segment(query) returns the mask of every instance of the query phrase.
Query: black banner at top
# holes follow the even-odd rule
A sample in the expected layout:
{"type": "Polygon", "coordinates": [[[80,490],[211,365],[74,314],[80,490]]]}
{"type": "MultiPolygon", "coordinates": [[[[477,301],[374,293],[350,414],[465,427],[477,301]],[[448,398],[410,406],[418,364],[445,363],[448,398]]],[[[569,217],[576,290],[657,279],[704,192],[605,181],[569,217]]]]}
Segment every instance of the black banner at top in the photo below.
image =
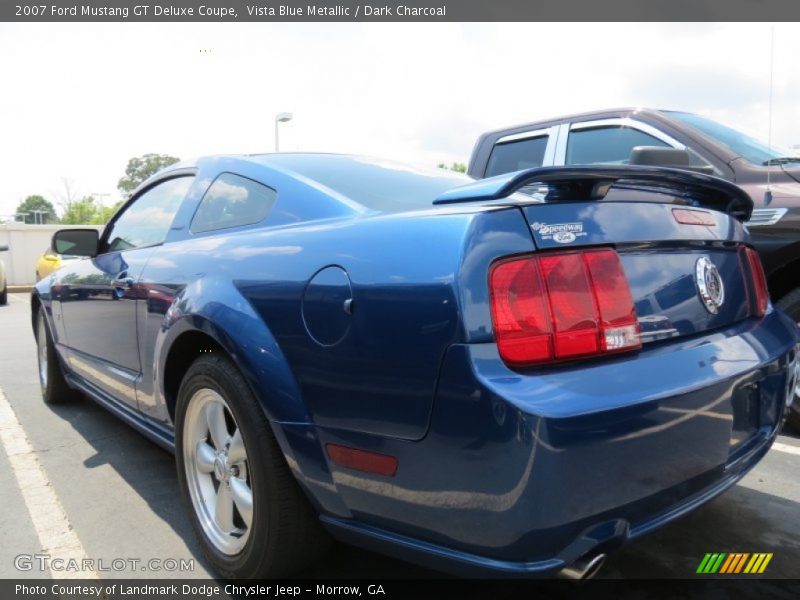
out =
{"type": "Polygon", "coordinates": [[[1,0],[0,5],[0,21],[37,22],[282,22],[400,22],[494,22],[517,21],[545,22],[562,21],[636,21],[669,22],[711,21],[800,21],[800,1],[796,0],[376,0],[370,3],[359,0],[158,0],[154,2],[150,0],[1,0]]]}

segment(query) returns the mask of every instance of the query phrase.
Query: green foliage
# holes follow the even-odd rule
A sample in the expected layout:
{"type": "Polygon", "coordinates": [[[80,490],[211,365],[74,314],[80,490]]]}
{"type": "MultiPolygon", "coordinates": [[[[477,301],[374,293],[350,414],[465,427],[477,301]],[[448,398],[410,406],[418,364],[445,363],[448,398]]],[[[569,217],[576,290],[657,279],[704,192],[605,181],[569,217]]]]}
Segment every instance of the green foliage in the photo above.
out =
{"type": "Polygon", "coordinates": [[[85,196],[83,199],[73,202],[67,207],[63,216],[61,222],[65,224],[106,224],[122,203],[121,201],[112,206],[106,206],[100,207],[91,196],[85,196]]]}
{"type": "Polygon", "coordinates": [[[123,196],[127,196],[144,181],[153,174],[162,169],[179,161],[180,159],[173,156],[149,153],[138,157],[131,158],[128,162],[124,177],[119,180],[118,187],[123,196]]]}
{"type": "Polygon", "coordinates": [[[448,167],[444,162],[440,162],[437,166],[438,168],[447,169],[457,172],[462,173],[466,173],[467,169],[467,165],[464,163],[453,162],[451,166],[448,167]]]}
{"type": "Polygon", "coordinates": [[[51,202],[50,202],[40,195],[29,195],[16,207],[16,213],[29,213],[24,216],[24,223],[54,223],[58,222],[55,209],[51,202]],[[39,215],[34,214],[34,211],[44,211],[39,215]]]}

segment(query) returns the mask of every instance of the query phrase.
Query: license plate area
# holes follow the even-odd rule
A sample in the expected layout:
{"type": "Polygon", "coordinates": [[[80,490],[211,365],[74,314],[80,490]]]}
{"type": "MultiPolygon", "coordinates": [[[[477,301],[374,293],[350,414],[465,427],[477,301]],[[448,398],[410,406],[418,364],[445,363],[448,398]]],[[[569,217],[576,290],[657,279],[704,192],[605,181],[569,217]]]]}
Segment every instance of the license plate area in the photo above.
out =
{"type": "Polygon", "coordinates": [[[748,443],[758,431],[761,425],[761,381],[744,383],[735,388],[731,398],[732,418],[732,429],[731,429],[729,454],[732,455],[748,443]]]}

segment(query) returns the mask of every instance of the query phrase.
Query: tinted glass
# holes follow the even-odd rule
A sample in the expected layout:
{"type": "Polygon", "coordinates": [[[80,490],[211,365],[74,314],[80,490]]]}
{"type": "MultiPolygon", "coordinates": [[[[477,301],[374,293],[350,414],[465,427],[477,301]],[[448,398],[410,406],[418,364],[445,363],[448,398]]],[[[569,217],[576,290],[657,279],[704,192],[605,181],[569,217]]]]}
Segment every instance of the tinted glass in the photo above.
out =
{"type": "Polygon", "coordinates": [[[472,182],[472,177],[444,169],[423,169],[389,161],[368,158],[339,155],[308,155],[287,153],[270,155],[263,158],[265,164],[276,165],[312,180],[370,209],[382,212],[393,212],[431,207],[433,200],[447,190],[472,182]]]}
{"type": "Polygon", "coordinates": [[[191,231],[195,233],[248,225],[260,222],[265,218],[277,199],[277,193],[273,190],[252,180],[229,173],[222,173],[212,184],[204,196],[192,220],[191,231]]]}
{"type": "Polygon", "coordinates": [[[548,141],[548,135],[508,142],[496,145],[493,149],[487,166],[486,177],[542,166],[548,141]]]}
{"type": "Polygon", "coordinates": [[[617,127],[601,127],[581,130],[571,131],[569,135],[566,160],[566,164],[573,165],[605,163],[620,164],[628,164],[632,149],[637,146],[650,146],[669,147],[666,143],[650,135],[632,128],[615,126],[617,127]]]}
{"type": "Polygon", "coordinates": [[[176,213],[193,181],[193,177],[178,177],[159,184],[140,195],[120,216],[114,223],[107,239],[107,252],[149,246],[162,243],[166,237],[176,213]]]}
{"type": "Polygon", "coordinates": [[[732,128],[725,126],[710,119],[695,114],[678,112],[668,112],[669,115],[680,120],[727,147],[733,152],[753,164],[765,165],[768,161],[780,158],[793,158],[796,162],[800,162],[800,150],[789,150],[776,146],[771,147],[767,144],[732,128]]]}

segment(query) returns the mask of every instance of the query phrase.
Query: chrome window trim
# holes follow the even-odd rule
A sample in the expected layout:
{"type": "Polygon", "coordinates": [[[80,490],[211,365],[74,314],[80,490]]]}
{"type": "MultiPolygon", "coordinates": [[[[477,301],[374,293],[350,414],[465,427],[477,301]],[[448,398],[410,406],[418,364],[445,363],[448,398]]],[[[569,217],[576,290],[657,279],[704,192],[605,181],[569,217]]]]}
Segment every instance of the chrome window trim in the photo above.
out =
{"type": "Polygon", "coordinates": [[[498,139],[494,144],[497,145],[508,142],[515,141],[544,136],[545,135],[550,135],[552,128],[543,128],[545,129],[540,129],[522,132],[519,133],[506,135],[498,139]]]}
{"type": "Polygon", "coordinates": [[[673,147],[682,150],[686,148],[684,145],[665,133],[655,127],[641,121],[628,117],[622,118],[614,118],[572,123],[570,125],[570,131],[574,131],[593,128],[608,127],[615,127],[615,126],[632,128],[648,134],[673,147]]]}
{"type": "Polygon", "coordinates": [[[638,130],[655,138],[665,143],[674,148],[682,150],[687,149],[685,145],[655,127],[641,121],[628,117],[621,118],[611,118],[580,122],[566,123],[562,125],[563,141],[559,139],[559,146],[555,158],[555,165],[561,166],[566,164],[566,157],[568,138],[569,132],[595,128],[612,127],[625,127],[638,130]]]}

